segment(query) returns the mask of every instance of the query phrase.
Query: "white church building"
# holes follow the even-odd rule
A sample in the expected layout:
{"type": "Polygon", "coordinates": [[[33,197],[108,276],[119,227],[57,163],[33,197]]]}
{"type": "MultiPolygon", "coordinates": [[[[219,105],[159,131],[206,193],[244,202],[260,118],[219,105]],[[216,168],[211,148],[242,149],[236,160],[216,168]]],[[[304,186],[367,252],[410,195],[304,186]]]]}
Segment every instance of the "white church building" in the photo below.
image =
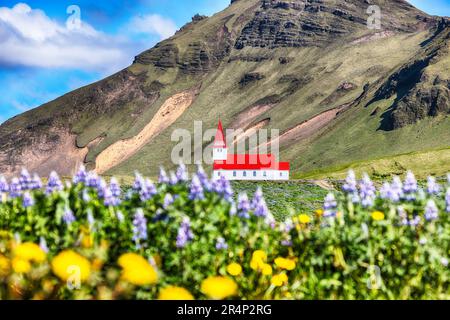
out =
{"type": "Polygon", "coordinates": [[[228,154],[228,150],[224,133],[221,121],[219,123],[213,146],[213,178],[218,179],[221,175],[230,180],[289,180],[290,174],[290,162],[277,162],[275,156],[271,154],[246,154],[242,155],[236,154],[228,154]]]}

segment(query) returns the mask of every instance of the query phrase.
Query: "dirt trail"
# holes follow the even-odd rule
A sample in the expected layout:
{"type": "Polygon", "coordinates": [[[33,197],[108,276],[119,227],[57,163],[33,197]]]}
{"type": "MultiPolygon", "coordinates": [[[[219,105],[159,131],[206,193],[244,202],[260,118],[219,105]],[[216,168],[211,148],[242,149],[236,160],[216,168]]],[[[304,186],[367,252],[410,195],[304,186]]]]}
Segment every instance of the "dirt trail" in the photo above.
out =
{"type": "Polygon", "coordinates": [[[166,100],[150,122],[135,136],[131,138],[118,141],[107,148],[96,157],[96,166],[95,171],[100,174],[103,173],[125,161],[135,154],[153,138],[169,127],[171,125],[192,105],[198,92],[198,89],[190,89],[174,95],[166,100]]]}
{"type": "Polygon", "coordinates": [[[268,118],[267,118],[246,129],[240,134],[239,134],[234,138],[233,143],[234,144],[236,144],[242,140],[253,135],[257,133],[257,131],[268,125],[270,123],[270,119],[268,118]]]}
{"type": "Polygon", "coordinates": [[[238,114],[230,125],[230,128],[237,129],[241,129],[245,130],[257,117],[271,109],[276,105],[274,104],[259,104],[261,105],[256,105],[246,109],[238,114]]]}

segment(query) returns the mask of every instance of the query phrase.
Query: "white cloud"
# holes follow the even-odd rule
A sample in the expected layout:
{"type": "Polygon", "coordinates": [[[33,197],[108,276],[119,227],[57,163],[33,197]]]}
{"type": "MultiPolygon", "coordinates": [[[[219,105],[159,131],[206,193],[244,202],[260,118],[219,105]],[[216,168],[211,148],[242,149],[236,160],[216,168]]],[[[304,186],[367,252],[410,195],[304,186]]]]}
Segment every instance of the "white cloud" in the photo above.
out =
{"type": "Polygon", "coordinates": [[[34,67],[75,68],[85,70],[114,71],[130,64],[136,49],[130,41],[119,37],[112,37],[96,30],[88,24],[82,21],[79,28],[68,28],[63,24],[49,18],[43,11],[31,8],[27,4],[19,3],[12,8],[0,7],[0,64],[16,66],[18,65],[34,67]]]}
{"type": "Polygon", "coordinates": [[[177,26],[171,19],[165,18],[159,15],[155,14],[149,14],[147,15],[142,15],[134,17],[129,23],[128,28],[131,32],[147,34],[153,35],[154,34],[159,36],[161,40],[165,39],[175,34],[177,30],[177,26]]]}

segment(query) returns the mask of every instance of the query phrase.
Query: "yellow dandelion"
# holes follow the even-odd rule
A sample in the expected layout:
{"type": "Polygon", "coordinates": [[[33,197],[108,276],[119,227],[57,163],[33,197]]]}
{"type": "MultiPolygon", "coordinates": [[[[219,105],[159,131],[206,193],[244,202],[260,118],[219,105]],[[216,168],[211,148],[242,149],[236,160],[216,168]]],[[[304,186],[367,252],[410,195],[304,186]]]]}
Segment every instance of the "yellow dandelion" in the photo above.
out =
{"type": "Polygon", "coordinates": [[[94,244],[94,236],[91,234],[87,233],[82,235],[81,244],[82,247],[85,248],[92,248],[94,244]]]}
{"type": "Polygon", "coordinates": [[[264,264],[264,266],[262,268],[262,274],[266,276],[272,275],[272,267],[268,264],[264,264]]]}
{"type": "Polygon", "coordinates": [[[37,262],[39,263],[45,261],[46,257],[46,253],[41,249],[39,245],[36,244],[31,242],[26,242],[28,243],[23,243],[18,245],[13,249],[13,253],[14,257],[16,257],[20,259],[28,261],[37,262]]]}
{"type": "Polygon", "coordinates": [[[275,263],[279,268],[291,271],[292,270],[295,268],[296,264],[294,260],[279,257],[275,259],[275,263]]]}
{"type": "Polygon", "coordinates": [[[168,286],[161,290],[160,291],[158,298],[160,300],[194,300],[194,298],[190,292],[186,289],[181,287],[172,286],[168,286]]]}
{"type": "Polygon", "coordinates": [[[267,259],[267,254],[262,250],[257,250],[253,252],[252,258],[260,260],[264,260],[267,259]]]}
{"type": "Polygon", "coordinates": [[[31,263],[27,260],[19,258],[13,258],[12,261],[12,268],[15,273],[23,274],[24,273],[28,273],[31,269],[31,263]]]}
{"type": "Polygon", "coordinates": [[[236,263],[232,263],[227,266],[227,271],[230,275],[235,276],[239,276],[242,272],[242,268],[240,264],[236,263]]]}
{"type": "Polygon", "coordinates": [[[303,224],[307,224],[311,222],[311,218],[306,214],[300,214],[298,217],[299,222],[303,224]]]}
{"type": "Polygon", "coordinates": [[[216,300],[220,300],[236,295],[238,287],[236,283],[231,279],[227,277],[218,276],[214,276],[206,279],[201,283],[201,292],[210,298],[216,300]]]}
{"type": "Polygon", "coordinates": [[[151,264],[143,257],[137,254],[131,253],[126,253],[119,258],[118,263],[123,269],[121,279],[135,285],[140,286],[144,286],[156,283],[158,279],[157,273],[151,264]]]}
{"type": "Polygon", "coordinates": [[[51,263],[52,270],[54,274],[64,281],[67,281],[70,277],[75,276],[79,276],[80,281],[84,282],[90,277],[91,269],[91,264],[89,260],[75,252],[71,250],[65,250],[54,257],[51,263]]]}
{"type": "Polygon", "coordinates": [[[324,214],[324,210],[322,209],[318,209],[316,210],[315,211],[316,215],[320,217],[324,214]]]}
{"type": "Polygon", "coordinates": [[[288,283],[288,278],[286,274],[282,273],[280,274],[274,275],[271,279],[271,284],[274,286],[279,287],[284,285],[288,283]]]}
{"type": "Polygon", "coordinates": [[[379,211],[374,211],[371,216],[373,220],[378,221],[384,220],[385,216],[383,212],[379,211]]]}

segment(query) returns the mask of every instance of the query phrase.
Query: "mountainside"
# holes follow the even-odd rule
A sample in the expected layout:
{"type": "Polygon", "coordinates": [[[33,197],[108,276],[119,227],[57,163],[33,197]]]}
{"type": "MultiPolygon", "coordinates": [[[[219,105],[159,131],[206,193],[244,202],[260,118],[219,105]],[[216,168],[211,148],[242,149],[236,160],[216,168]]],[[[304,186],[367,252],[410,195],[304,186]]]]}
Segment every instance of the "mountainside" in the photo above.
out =
{"type": "MultiPolygon", "coordinates": [[[[277,1],[273,0],[234,0],[227,9],[211,17],[197,16],[172,37],[137,56],[131,66],[106,79],[72,92],[40,107],[15,117],[0,126],[0,171],[10,175],[24,166],[41,174],[48,174],[52,169],[69,175],[81,162],[103,174],[130,175],[135,170],[154,175],[161,164],[169,166],[171,152],[176,143],[171,141],[171,133],[176,127],[193,131],[194,120],[202,120],[204,129],[215,127],[219,116],[227,128],[241,128],[250,132],[255,128],[279,129],[281,158],[291,162],[294,173],[302,174],[374,159],[389,158],[404,154],[450,148],[450,19],[426,15],[403,0],[306,0],[277,1]],[[382,29],[367,28],[367,7],[372,4],[379,5],[382,11],[382,29]]],[[[441,159],[422,157],[425,166],[441,159]]]]}

